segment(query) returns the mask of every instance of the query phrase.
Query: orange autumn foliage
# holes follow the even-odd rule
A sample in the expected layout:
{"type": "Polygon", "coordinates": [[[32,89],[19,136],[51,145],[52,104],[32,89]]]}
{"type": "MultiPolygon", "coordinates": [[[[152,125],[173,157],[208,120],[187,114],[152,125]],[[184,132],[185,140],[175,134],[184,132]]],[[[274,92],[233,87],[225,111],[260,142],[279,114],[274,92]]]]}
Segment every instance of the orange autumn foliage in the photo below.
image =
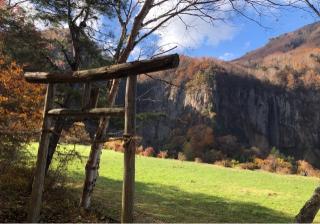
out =
{"type": "Polygon", "coordinates": [[[0,132],[1,140],[3,141],[10,136],[12,137],[25,136],[21,138],[26,141],[26,137],[40,129],[42,117],[41,111],[44,97],[44,87],[39,85],[30,84],[25,81],[22,74],[22,69],[14,62],[7,64],[3,58],[0,58],[0,132]]]}

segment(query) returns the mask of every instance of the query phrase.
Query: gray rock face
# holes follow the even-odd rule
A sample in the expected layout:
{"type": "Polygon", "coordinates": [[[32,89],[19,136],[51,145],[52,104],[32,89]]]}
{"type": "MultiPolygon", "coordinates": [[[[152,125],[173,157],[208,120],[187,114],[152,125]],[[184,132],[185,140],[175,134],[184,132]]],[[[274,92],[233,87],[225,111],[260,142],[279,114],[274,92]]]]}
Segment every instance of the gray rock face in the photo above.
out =
{"type": "Polygon", "coordinates": [[[292,90],[282,88],[248,77],[223,73],[210,74],[203,82],[194,83],[188,82],[182,83],[180,89],[155,80],[151,80],[140,83],[138,89],[138,111],[139,115],[138,124],[138,132],[143,138],[143,144],[154,147],[159,150],[166,145],[172,136],[176,134],[185,135],[188,129],[198,124],[204,124],[215,128],[215,136],[232,135],[236,136],[239,142],[248,146],[254,146],[264,149],[269,149],[275,146],[282,152],[300,159],[305,159],[315,165],[320,165],[319,137],[320,113],[320,94],[318,90],[301,88],[292,90]]]}

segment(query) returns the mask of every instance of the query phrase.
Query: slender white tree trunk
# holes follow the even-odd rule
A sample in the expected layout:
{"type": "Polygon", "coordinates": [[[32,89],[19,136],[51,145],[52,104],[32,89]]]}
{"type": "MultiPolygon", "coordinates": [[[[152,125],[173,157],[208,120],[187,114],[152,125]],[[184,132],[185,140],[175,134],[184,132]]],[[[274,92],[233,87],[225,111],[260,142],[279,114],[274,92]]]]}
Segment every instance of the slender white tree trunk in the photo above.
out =
{"type": "MultiPolygon", "coordinates": [[[[103,118],[100,122],[95,139],[95,143],[92,145],[90,155],[86,167],[86,175],[84,184],[82,197],[80,202],[80,206],[84,209],[88,209],[90,205],[91,195],[97,179],[98,175],[98,171],[100,159],[101,151],[103,144],[107,135],[106,134],[109,124],[109,118],[103,118]]],[[[152,7],[154,0],[145,0],[143,6],[140,11],[135,18],[132,27],[127,43],[123,50],[117,54],[119,58],[115,60],[118,63],[122,63],[126,62],[131,52],[135,46],[135,42],[143,23],[143,21],[149,12],[152,7]]],[[[115,101],[116,97],[119,87],[120,80],[114,80],[108,97],[109,101],[109,106],[114,106],[115,101]]]]}
{"type": "MultiPolygon", "coordinates": [[[[87,210],[90,206],[91,199],[91,195],[97,179],[98,175],[98,171],[100,163],[101,150],[102,150],[104,142],[107,136],[107,129],[109,125],[109,117],[101,119],[95,136],[93,144],[92,144],[90,153],[85,169],[85,179],[82,196],[80,203],[80,207],[87,210]]],[[[111,106],[113,106],[115,102],[116,94],[118,90],[119,86],[119,81],[115,80],[111,89],[110,97],[109,101],[111,106]]]]}

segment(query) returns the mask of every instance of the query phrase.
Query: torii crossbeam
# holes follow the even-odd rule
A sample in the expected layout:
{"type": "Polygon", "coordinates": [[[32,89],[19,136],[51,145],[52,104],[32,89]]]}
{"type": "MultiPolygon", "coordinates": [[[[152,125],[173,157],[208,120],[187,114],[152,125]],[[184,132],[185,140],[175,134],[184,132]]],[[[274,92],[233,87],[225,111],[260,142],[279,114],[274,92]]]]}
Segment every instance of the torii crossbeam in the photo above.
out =
{"type": "MultiPolygon", "coordinates": [[[[48,84],[43,115],[43,119],[42,132],[40,137],[36,167],[32,190],[28,216],[28,222],[38,222],[41,208],[43,190],[44,188],[45,170],[47,159],[49,140],[52,128],[52,118],[61,116],[66,117],[75,117],[79,118],[90,117],[100,117],[125,116],[124,137],[131,140],[125,144],[124,159],[124,171],[122,195],[122,205],[121,222],[133,222],[133,216],[134,194],[135,170],[135,145],[134,138],[136,130],[135,124],[136,118],[136,95],[137,75],[169,69],[176,68],[179,64],[179,55],[173,54],[174,55],[163,56],[148,60],[137,61],[94,69],[62,73],[28,72],[23,75],[27,81],[33,83],[41,83],[48,84]],[[125,108],[112,107],[110,108],[96,108],[94,103],[88,103],[89,99],[83,99],[83,105],[81,110],[74,110],[63,108],[53,109],[54,89],[55,83],[89,83],[95,81],[99,81],[123,78],[127,77],[125,101],[125,108]]],[[[85,97],[91,98],[90,93],[84,93],[85,97]]]]}

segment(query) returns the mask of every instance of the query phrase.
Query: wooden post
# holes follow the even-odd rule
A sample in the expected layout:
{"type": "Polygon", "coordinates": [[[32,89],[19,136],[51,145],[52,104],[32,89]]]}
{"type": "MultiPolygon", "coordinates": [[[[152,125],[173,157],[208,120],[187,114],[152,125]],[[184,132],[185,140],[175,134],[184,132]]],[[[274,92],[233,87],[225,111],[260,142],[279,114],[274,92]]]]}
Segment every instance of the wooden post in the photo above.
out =
{"type": "Polygon", "coordinates": [[[86,167],[86,178],[82,197],[80,205],[85,209],[89,207],[91,195],[93,189],[98,175],[100,156],[104,141],[107,135],[106,130],[109,125],[109,120],[110,116],[123,115],[123,109],[113,108],[114,103],[119,86],[120,78],[128,77],[126,89],[125,128],[124,134],[125,142],[124,165],[124,172],[121,222],[133,222],[134,185],[135,177],[135,137],[136,93],[137,75],[169,69],[176,68],[179,64],[179,56],[175,54],[151,59],[149,60],[137,61],[120,64],[94,69],[62,73],[48,73],[44,72],[26,73],[24,75],[27,81],[33,83],[49,83],[47,90],[46,100],[44,114],[43,128],[39,145],[37,162],[28,217],[28,222],[36,222],[39,218],[45,173],[46,159],[48,152],[49,131],[51,124],[51,120],[53,116],[68,116],[86,118],[89,116],[97,117],[101,117],[99,126],[97,130],[86,167]],[[53,102],[53,87],[52,83],[86,83],[84,89],[83,107],[81,111],[72,110],[63,108],[51,110],[53,102]],[[112,108],[96,108],[98,100],[99,92],[99,88],[92,88],[90,82],[115,79],[111,88],[111,95],[109,95],[109,103],[112,108]]]}
{"type": "Polygon", "coordinates": [[[133,222],[134,193],[135,185],[135,150],[136,146],[135,142],[136,122],[135,115],[136,117],[136,90],[137,76],[129,76],[127,79],[126,89],[125,108],[125,127],[124,134],[125,140],[124,163],[124,176],[123,180],[122,201],[122,207],[121,222],[126,223],[133,222]]]}
{"type": "Polygon", "coordinates": [[[41,209],[42,197],[44,186],[45,171],[47,159],[49,139],[50,136],[51,118],[46,115],[50,108],[51,109],[53,105],[54,91],[54,84],[48,84],[47,89],[44,108],[43,117],[42,133],[41,134],[36,165],[35,173],[32,188],[31,200],[30,202],[28,216],[28,222],[33,223],[39,221],[40,209],[41,209]]]}

